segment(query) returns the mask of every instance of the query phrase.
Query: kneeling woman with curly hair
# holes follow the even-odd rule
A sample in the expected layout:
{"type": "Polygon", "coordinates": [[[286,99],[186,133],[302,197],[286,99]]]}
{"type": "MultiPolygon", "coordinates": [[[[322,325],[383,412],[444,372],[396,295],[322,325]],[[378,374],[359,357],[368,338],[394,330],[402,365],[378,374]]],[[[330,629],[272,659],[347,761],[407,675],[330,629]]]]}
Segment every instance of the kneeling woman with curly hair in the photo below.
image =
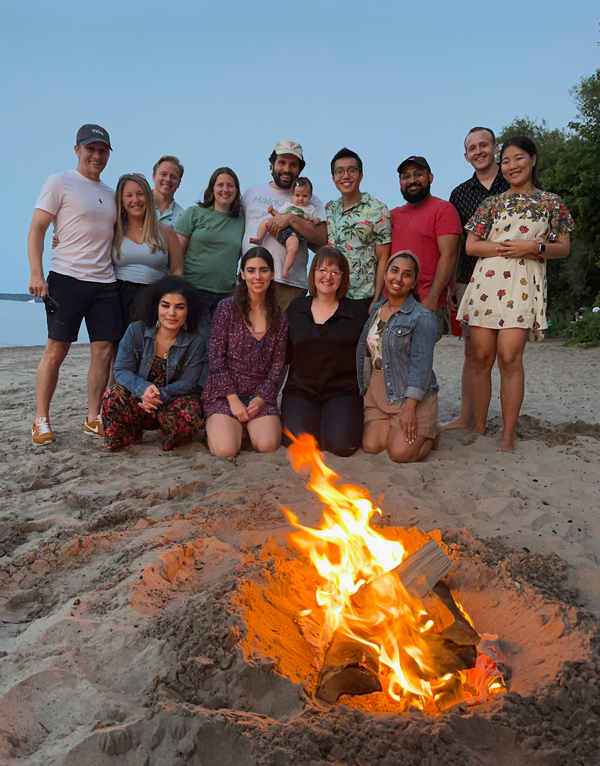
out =
{"type": "Polygon", "coordinates": [[[105,392],[102,403],[102,417],[105,434],[105,449],[112,450],[142,441],[143,431],[160,429],[163,439],[163,450],[170,450],[183,443],[192,441],[202,427],[200,392],[197,386],[206,358],[206,341],[196,332],[202,313],[202,304],[195,288],[180,276],[168,276],[152,284],[141,294],[138,314],[142,319],[129,325],[120,344],[114,367],[115,384],[105,392]]]}
{"type": "Polygon", "coordinates": [[[233,296],[220,302],[214,315],[210,331],[209,352],[210,371],[202,396],[206,419],[206,430],[209,449],[214,456],[231,457],[237,455],[241,447],[243,428],[247,429],[253,447],[260,452],[274,452],[281,444],[281,426],[277,405],[277,394],[286,354],[288,326],[287,315],[277,306],[274,285],[274,265],[272,256],[265,248],[258,246],[247,251],[241,261],[241,268],[233,296]]]}

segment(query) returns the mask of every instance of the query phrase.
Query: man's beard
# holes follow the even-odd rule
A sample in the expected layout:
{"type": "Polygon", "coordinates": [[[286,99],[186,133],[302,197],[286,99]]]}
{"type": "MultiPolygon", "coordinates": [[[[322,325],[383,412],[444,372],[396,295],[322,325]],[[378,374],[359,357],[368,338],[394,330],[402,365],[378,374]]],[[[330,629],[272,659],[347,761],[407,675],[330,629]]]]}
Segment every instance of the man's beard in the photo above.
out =
{"type": "Polygon", "coordinates": [[[402,195],[408,203],[416,204],[424,200],[429,196],[430,192],[430,186],[429,182],[426,186],[422,186],[418,191],[410,193],[408,190],[401,190],[402,195]]]}
{"type": "Polygon", "coordinates": [[[272,176],[275,183],[279,188],[286,190],[291,189],[292,185],[298,176],[292,176],[290,180],[281,180],[281,174],[272,169],[272,176]]]}

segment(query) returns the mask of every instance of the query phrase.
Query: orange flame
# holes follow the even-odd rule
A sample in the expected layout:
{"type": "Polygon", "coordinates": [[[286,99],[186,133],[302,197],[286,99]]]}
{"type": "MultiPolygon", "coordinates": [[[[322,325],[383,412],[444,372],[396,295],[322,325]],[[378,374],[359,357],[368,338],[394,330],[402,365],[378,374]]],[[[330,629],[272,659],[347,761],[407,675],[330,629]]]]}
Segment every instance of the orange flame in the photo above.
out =
{"type": "Polygon", "coordinates": [[[292,437],[290,452],[294,469],[310,469],[308,488],[316,492],[325,507],[320,528],[316,529],[301,524],[292,511],[282,508],[291,525],[299,531],[291,534],[292,542],[308,555],[324,581],[318,588],[316,596],[323,613],[322,621],[325,644],[336,631],[374,648],[379,655],[380,663],[385,669],[382,681],[389,696],[399,702],[402,698],[419,707],[432,710],[444,687],[461,679],[455,674],[447,674],[437,679],[432,650],[442,642],[431,630],[433,624],[420,601],[410,596],[393,570],[400,564],[407,554],[401,542],[387,540],[369,526],[371,516],[382,511],[373,505],[366,490],[351,484],[340,484],[338,475],[326,466],[312,436],[303,433],[299,438],[292,437]],[[369,588],[368,598],[360,598],[359,590],[368,582],[369,588]]]}
{"type": "MultiPolygon", "coordinates": [[[[299,530],[289,536],[298,548],[307,554],[323,580],[315,596],[322,613],[318,616],[321,627],[320,646],[327,644],[336,632],[373,648],[379,655],[382,685],[391,699],[435,713],[456,701],[475,705],[506,691],[498,657],[497,637],[484,634],[476,666],[471,669],[437,677],[435,651],[442,643],[422,603],[407,592],[398,576],[393,572],[408,554],[401,542],[386,539],[369,526],[371,516],[382,511],[373,505],[366,490],[351,484],[341,484],[336,473],[326,466],[313,437],[305,433],[296,439],[288,434],[292,440],[290,453],[295,470],[310,469],[309,488],[317,494],[325,507],[319,529],[302,525],[294,513],[282,507],[291,525],[299,530]]],[[[460,603],[458,609],[473,627],[473,622],[460,603]]],[[[305,617],[311,612],[307,609],[301,616],[305,617]]]]}

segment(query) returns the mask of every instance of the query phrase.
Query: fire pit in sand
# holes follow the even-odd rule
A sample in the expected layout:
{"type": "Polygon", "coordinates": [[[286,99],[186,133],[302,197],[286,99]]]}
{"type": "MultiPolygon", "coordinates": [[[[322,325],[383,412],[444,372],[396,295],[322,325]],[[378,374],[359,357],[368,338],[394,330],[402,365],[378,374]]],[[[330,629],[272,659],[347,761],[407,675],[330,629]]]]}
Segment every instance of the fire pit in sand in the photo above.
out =
{"type": "Polygon", "coordinates": [[[498,655],[497,636],[477,633],[469,617],[442,579],[452,568],[452,563],[440,544],[432,539],[416,548],[409,534],[405,540],[388,540],[369,525],[370,518],[381,511],[373,505],[366,490],[352,484],[341,484],[338,475],[326,466],[313,438],[305,434],[293,441],[290,450],[295,470],[310,469],[309,488],[316,492],[324,506],[322,521],[318,529],[302,525],[295,514],[283,508],[289,521],[298,531],[291,535],[291,542],[307,555],[322,579],[316,593],[318,608],[300,611],[297,621],[303,634],[321,654],[321,666],[315,697],[331,705],[344,695],[360,695],[383,691],[403,709],[413,706],[433,714],[452,708],[480,703],[506,690],[498,655]]]}

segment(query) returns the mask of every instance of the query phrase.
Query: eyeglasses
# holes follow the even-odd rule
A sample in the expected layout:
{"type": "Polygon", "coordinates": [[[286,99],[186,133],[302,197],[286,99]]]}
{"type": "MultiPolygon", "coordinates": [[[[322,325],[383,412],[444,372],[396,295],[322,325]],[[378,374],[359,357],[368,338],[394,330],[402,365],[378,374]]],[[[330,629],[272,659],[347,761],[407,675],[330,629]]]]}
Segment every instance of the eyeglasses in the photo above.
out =
{"type": "Polygon", "coordinates": [[[355,177],[359,175],[359,169],[356,167],[351,167],[347,168],[338,168],[334,170],[333,176],[337,178],[341,178],[346,174],[351,177],[355,177]]]}
{"type": "Polygon", "coordinates": [[[342,274],[340,270],[334,269],[330,270],[323,267],[316,270],[318,274],[322,277],[330,276],[334,278],[341,278],[342,274]]]}
{"type": "Polygon", "coordinates": [[[412,173],[400,173],[400,181],[409,181],[412,177],[416,180],[422,180],[426,177],[427,173],[423,170],[419,170],[412,173]]]}
{"type": "Polygon", "coordinates": [[[119,177],[118,181],[120,181],[124,179],[128,179],[132,177],[139,177],[143,179],[143,180],[147,180],[144,174],[135,172],[136,173],[128,173],[124,174],[119,177]]]}

